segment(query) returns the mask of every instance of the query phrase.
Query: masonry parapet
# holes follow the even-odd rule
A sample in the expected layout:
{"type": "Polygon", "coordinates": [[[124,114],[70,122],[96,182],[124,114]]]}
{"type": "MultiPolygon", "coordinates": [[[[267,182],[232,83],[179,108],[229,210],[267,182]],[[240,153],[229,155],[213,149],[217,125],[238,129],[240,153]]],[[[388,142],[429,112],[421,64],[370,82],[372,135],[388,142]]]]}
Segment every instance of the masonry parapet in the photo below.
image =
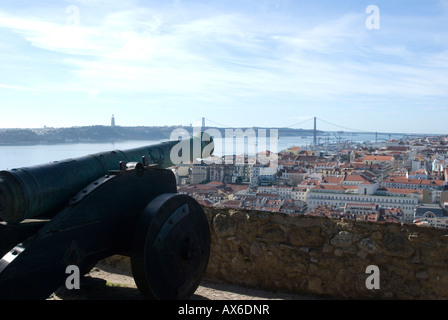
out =
{"type": "Polygon", "coordinates": [[[324,296],[339,299],[448,299],[448,231],[403,224],[391,224],[328,218],[322,217],[204,207],[210,223],[211,233],[211,254],[207,274],[208,278],[234,284],[270,290],[324,296]],[[378,266],[380,289],[368,289],[365,282],[369,276],[366,272],[367,266],[378,266]]]}

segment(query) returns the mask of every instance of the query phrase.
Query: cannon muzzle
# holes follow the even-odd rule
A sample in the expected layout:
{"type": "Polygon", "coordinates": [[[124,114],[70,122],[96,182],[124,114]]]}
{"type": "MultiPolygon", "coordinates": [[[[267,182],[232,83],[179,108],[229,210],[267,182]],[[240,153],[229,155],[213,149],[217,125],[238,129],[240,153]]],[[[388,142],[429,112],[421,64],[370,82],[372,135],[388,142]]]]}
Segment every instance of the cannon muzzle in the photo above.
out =
{"type": "MultiPolygon", "coordinates": [[[[14,169],[0,172],[0,219],[10,223],[18,223],[26,219],[30,219],[45,215],[51,216],[63,207],[81,190],[102,176],[109,174],[112,170],[120,170],[120,162],[124,163],[139,162],[145,159],[146,164],[156,164],[163,168],[167,168],[179,163],[173,163],[171,155],[172,149],[181,141],[168,141],[157,144],[123,151],[113,151],[90,155],[79,158],[53,162],[48,164],[24,168],[14,169]]],[[[190,162],[197,158],[202,158],[205,150],[212,151],[214,143],[209,135],[200,132],[195,134],[187,140],[181,140],[190,146],[189,153],[190,162]]]]}

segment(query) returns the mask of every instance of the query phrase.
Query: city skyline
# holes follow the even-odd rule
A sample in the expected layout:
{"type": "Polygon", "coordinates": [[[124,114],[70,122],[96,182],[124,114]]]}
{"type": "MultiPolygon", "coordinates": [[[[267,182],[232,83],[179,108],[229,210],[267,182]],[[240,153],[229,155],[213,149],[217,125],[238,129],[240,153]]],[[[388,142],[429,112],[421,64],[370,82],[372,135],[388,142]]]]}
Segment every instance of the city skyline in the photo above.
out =
{"type": "Polygon", "coordinates": [[[348,1],[338,2],[323,0],[312,2],[288,0],[268,1],[215,1],[211,4],[206,1],[149,1],[144,3],[134,0],[115,2],[107,0],[88,1],[84,0],[58,1],[45,0],[40,2],[18,1],[0,6],[0,91],[2,111],[0,128],[68,127],[110,124],[112,113],[117,118],[117,125],[136,126],[188,125],[204,117],[232,127],[284,127],[305,122],[315,117],[330,121],[320,124],[319,130],[334,131],[341,129],[331,124],[373,132],[390,132],[446,134],[445,120],[448,115],[448,0],[414,1],[348,1]]]}

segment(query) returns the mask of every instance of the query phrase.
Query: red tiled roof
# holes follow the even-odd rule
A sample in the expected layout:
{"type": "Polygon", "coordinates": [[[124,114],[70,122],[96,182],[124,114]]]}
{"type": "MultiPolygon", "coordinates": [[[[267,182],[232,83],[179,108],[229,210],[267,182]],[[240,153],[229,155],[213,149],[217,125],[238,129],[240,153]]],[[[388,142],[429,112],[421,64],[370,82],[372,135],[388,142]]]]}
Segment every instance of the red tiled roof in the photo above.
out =
{"type": "Polygon", "coordinates": [[[228,187],[234,192],[243,191],[241,190],[246,190],[250,187],[247,185],[240,185],[232,184],[228,184],[227,187],[228,187]]]}
{"type": "Polygon", "coordinates": [[[349,189],[356,190],[358,189],[358,186],[354,185],[318,185],[311,189],[316,190],[318,189],[323,190],[329,190],[340,191],[344,191],[349,189]]]}
{"type": "Polygon", "coordinates": [[[240,200],[228,200],[226,201],[221,203],[220,206],[224,207],[233,208],[241,208],[242,201],[240,200]]]}
{"type": "Polygon", "coordinates": [[[339,184],[343,182],[344,181],[344,177],[325,177],[322,182],[327,183],[339,184]]]}
{"type": "Polygon", "coordinates": [[[207,199],[196,199],[196,200],[200,205],[205,206],[212,206],[213,204],[214,203],[207,199]]]}
{"type": "Polygon", "coordinates": [[[207,185],[220,186],[225,185],[221,182],[217,181],[212,181],[208,183],[207,184],[207,185]]]}
{"type": "Polygon", "coordinates": [[[409,194],[423,194],[423,190],[404,189],[392,188],[383,188],[380,190],[388,191],[386,192],[392,193],[409,194]]]}
{"type": "Polygon", "coordinates": [[[363,203],[346,203],[347,208],[349,206],[356,206],[371,207],[377,207],[378,205],[379,204],[363,203]]]}
{"type": "Polygon", "coordinates": [[[413,184],[424,185],[435,185],[440,186],[444,185],[444,181],[442,180],[438,180],[418,179],[410,179],[405,177],[401,177],[399,176],[397,177],[391,177],[385,180],[384,182],[391,183],[413,184]]]}
{"type": "Polygon", "coordinates": [[[393,157],[391,156],[385,156],[371,155],[367,155],[364,157],[364,161],[392,161],[393,159],[393,157]]]}
{"type": "Polygon", "coordinates": [[[279,198],[280,196],[275,194],[265,193],[257,193],[257,196],[260,197],[266,197],[279,198]]]}

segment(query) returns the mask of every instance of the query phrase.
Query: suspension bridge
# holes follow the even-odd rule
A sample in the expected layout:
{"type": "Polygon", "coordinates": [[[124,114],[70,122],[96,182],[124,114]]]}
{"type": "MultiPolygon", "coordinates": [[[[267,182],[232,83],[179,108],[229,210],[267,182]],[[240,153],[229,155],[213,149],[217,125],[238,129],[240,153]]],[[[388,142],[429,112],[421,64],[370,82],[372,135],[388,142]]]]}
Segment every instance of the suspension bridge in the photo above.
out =
{"type": "MultiPolygon", "coordinates": [[[[357,135],[361,134],[367,136],[372,136],[371,140],[376,143],[380,142],[389,141],[393,138],[399,140],[405,140],[419,137],[422,135],[401,133],[391,133],[374,131],[369,131],[352,128],[336,124],[318,117],[310,117],[302,121],[281,127],[277,127],[274,129],[292,129],[312,131],[313,141],[313,145],[318,145],[321,139],[329,140],[334,138],[340,143],[343,135],[357,135]],[[318,130],[318,123],[320,122],[326,124],[326,127],[336,128],[334,131],[328,130],[318,130]]],[[[237,129],[233,126],[217,122],[208,118],[203,117],[192,122],[191,125],[200,123],[202,128],[213,127],[223,129],[237,129]]]]}

